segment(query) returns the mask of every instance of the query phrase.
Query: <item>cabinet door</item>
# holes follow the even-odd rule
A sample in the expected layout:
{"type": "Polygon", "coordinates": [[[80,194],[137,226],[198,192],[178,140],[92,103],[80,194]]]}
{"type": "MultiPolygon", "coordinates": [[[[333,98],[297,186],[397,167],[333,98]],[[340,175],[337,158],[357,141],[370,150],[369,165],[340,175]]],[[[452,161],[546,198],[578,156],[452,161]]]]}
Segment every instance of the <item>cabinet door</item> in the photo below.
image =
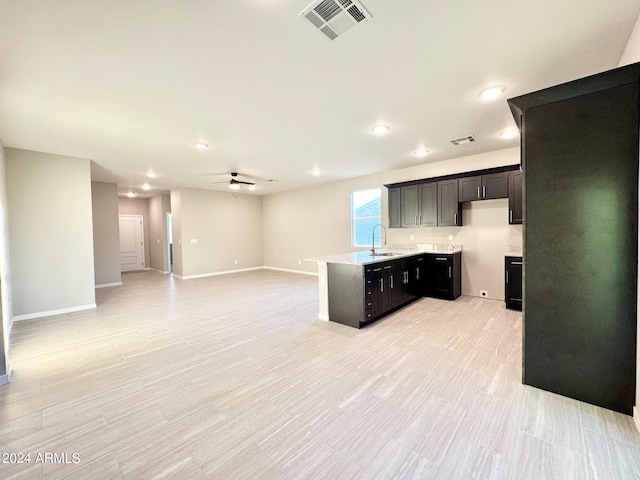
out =
{"type": "Polygon", "coordinates": [[[391,285],[394,281],[389,278],[391,278],[392,270],[391,272],[392,266],[389,264],[382,264],[381,267],[380,280],[378,280],[379,285],[380,297],[380,306],[381,314],[384,314],[393,308],[391,301],[391,285]]]}
{"type": "Polygon", "coordinates": [[[507,309],[522,310],[522,257],[505,257],[505,300],[507,309]]]}
{"type": "Polygon", "coordinates": [[[388,275],[388,281],[387,285],[389,289],[390,303],[390,308],[394,308],[399,306],[403,304],[404,300],[404,291],[405,287],[404,282],[404,271],[401,269],[392,269],[388,275]]]}
{"type": "Polygon", "coordinates": [[[390,228],[398,228],[402,226],[401,217],[401,187],[393,187],[388,189],[388,203],[389,225],[390,228]]]}
{"type": "Polygon", "coordinates": [[[418,227],[418,185],[411,185],[413,186],[401,187],[401,227],[407,228],[408,227],[418,227]]]}
{"type": "Polygon", "coordinates": [[[461,207],[458,200],[458,179],[449,180],[439,181],[437,186],[438,196],[438,226],[461,226],[462,222],[461,207]]]}
{"type": "Polygon", "coordinates": [[[453,283],[453,268],[449,256],[443,256],[435,255],[432,257],[431,268],[431,279],[432,283],[431,294],[434,296],[447,298],[453,295],[452,287],[453,283]]]}
{"type": "Polygon", "coordinates": [[[427,295],[427,281],[428,275],[427,260],[427,256],[421,256],[417,258],[413,264],[411,269],[410,274],[413,280],[413,293],[417,296],[421,297],[427,295]]]}
{"type": "Polygon", "coordinates": [[[381,275],[382,267],[368,267],[371,268],[371,273],[365,278],[365,300],[368,304],[369,308],[369,316],[366,315],[366,321],[376,319],[383,313],[382,306],[382,289],[381,285],[382,273],[381,275]]]}
{"type": "Polygon", "coordinates": [[[421,227],[433,227],[437,226],[437,182],[431,182],[418,185],[419,214],[418,219],[418,225],[421,227]]]}
{"type": "Polygon", "coordinates": [[[485,175],[481,176],[481,198],[486,199],[508,198],[508,172],[502,172],[493,174],[485,175]]]}
{"type": "Polygon", "coordinates": [[[520,171],[513,171],[509,173],[509,224],[523,224],[523,198],[522,193],[523,173],[520,171]]]}
{"type": "Polygon", "coordinates": [[[474,176],[472,177],[463,177],[458,179],[458,193],[459,197],[458,200],[460,202],[466,202],[481,199],[481,176],[474,176]]]}

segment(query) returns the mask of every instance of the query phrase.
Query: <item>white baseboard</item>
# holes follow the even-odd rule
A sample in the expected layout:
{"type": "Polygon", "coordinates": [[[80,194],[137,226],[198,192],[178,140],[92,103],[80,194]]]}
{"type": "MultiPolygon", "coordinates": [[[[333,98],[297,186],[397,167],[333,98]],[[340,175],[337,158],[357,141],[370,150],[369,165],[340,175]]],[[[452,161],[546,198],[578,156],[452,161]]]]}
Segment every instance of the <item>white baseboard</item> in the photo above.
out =
{"type": "Polygon", "coordinates": [[[314,276],[318,276],[318,272],[311,272],[299,270],[281,268],[277,267],[264,266],[263,269],[278,271],[280,271],[290,273],[302,274],[314,276]]]}
{"type": "Polygon", "coordinates": [[[174,277],[180,279],[186,280],[191,279],[208,277],[222,275],[237,273],[248,271],[259,270],[264,267],[250,267],[252,268],[230,270],[203,274],[182,276],[183,275],[178,275],[174,273],[174,277]]]}
{"type": "Polygon", "coordinates": [[[319,320],[328,321],[326,322],[330,321],[330,319],[328,315],[320,314],[318,314],[318,318],[319,320]]]}
{"type": "Polygon", "coordinates": [[[28,314],[18,315],[14,315],[12,319],[14,321],[20,321],[50,316],[81,311],[85,310],[94,309],[98,306],[94,303],[92,304],[79,306],[67,308],[48,311],[39,312],[28,314]]]}
{"type": "Polygon", "coordinates": [[[0,376],[0,385],[6,384],[10,382],[11,374],[12,370],[10,362],[7,366],[7,374],[3,375],[0,376]]]}
{"type": "Polygon", "coordinates": [[[168,271],[164,271],[159,269],[154,268],[150,268],[150,270],[152,270],[158,273],[164,274],[168,274],[172,272],[168,271]]]}
{"type": "Polygon", "coordinates": [[[635,424],[636,428],[640,433],[640,409],[639,411],[637,407],[634,407],[633,411],[634,413],[633,417],[635,424]]]}
{"type": "Polygon", "coordinates": [[[95,288],[103,288],[117,286],[121,286],[122,284],[122,282],[115,282],[113,283],[103,284],[95,285],[95,288]]]}

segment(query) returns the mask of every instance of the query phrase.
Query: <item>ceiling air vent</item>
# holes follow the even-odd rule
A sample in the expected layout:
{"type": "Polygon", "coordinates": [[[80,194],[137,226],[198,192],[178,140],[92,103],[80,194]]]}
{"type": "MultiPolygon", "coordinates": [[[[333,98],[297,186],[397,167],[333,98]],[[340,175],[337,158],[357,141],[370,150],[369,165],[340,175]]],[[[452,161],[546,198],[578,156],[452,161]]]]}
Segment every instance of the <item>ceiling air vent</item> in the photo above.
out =
{"type": "Polygon", "coordinates": [[[360,3],[354,0],[316,0],[301,12],[299,16],[304,18],[310,22],[314,28],[321,32],[325,37],[332,41],[356,25],[371,18],[371,16],[360,3]]]}
{"type": "Polygon", "coordinates": [[[475,137],[472,135],[468,135],[470,136],[465,136],[449,140],[450,143],[456,146],[459,145],[470,143],[475,141],[475,137]]]}

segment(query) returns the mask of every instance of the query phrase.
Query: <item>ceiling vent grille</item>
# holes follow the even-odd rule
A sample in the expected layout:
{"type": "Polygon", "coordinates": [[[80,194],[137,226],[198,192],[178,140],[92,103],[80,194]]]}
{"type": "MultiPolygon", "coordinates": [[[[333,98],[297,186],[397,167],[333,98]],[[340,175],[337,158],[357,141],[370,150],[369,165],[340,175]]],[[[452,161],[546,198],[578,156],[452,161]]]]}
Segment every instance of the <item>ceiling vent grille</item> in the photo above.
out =
{"type": "Polygon", "coordinates": [[[449,140],[450,143],[456,146],[473,142],[475,141],[475,137],[472,135],[468,135],[470,136],[465,136],[449,140]]]}
{"type": "Polygon", "coordinates": [[[316,0],[301,12],[299,16],[306,19],[314,28],[322,33],[324,37],[332,41],[356,25],[371,18],[371,16],[360,3],[354,0],[316,0]]]}

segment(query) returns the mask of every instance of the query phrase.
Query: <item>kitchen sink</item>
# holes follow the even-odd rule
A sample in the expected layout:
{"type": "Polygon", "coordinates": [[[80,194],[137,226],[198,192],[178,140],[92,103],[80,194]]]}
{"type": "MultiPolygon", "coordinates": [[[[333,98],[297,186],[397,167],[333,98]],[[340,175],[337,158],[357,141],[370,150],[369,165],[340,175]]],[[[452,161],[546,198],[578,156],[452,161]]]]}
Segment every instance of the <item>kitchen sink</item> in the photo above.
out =
{"type": "Polygon", "coordinates": [[[401,255],[401,253],[397,253],[386,252],[382,253],[371,253],[368,255],[373,256],[392,256],[401,255]]]}

